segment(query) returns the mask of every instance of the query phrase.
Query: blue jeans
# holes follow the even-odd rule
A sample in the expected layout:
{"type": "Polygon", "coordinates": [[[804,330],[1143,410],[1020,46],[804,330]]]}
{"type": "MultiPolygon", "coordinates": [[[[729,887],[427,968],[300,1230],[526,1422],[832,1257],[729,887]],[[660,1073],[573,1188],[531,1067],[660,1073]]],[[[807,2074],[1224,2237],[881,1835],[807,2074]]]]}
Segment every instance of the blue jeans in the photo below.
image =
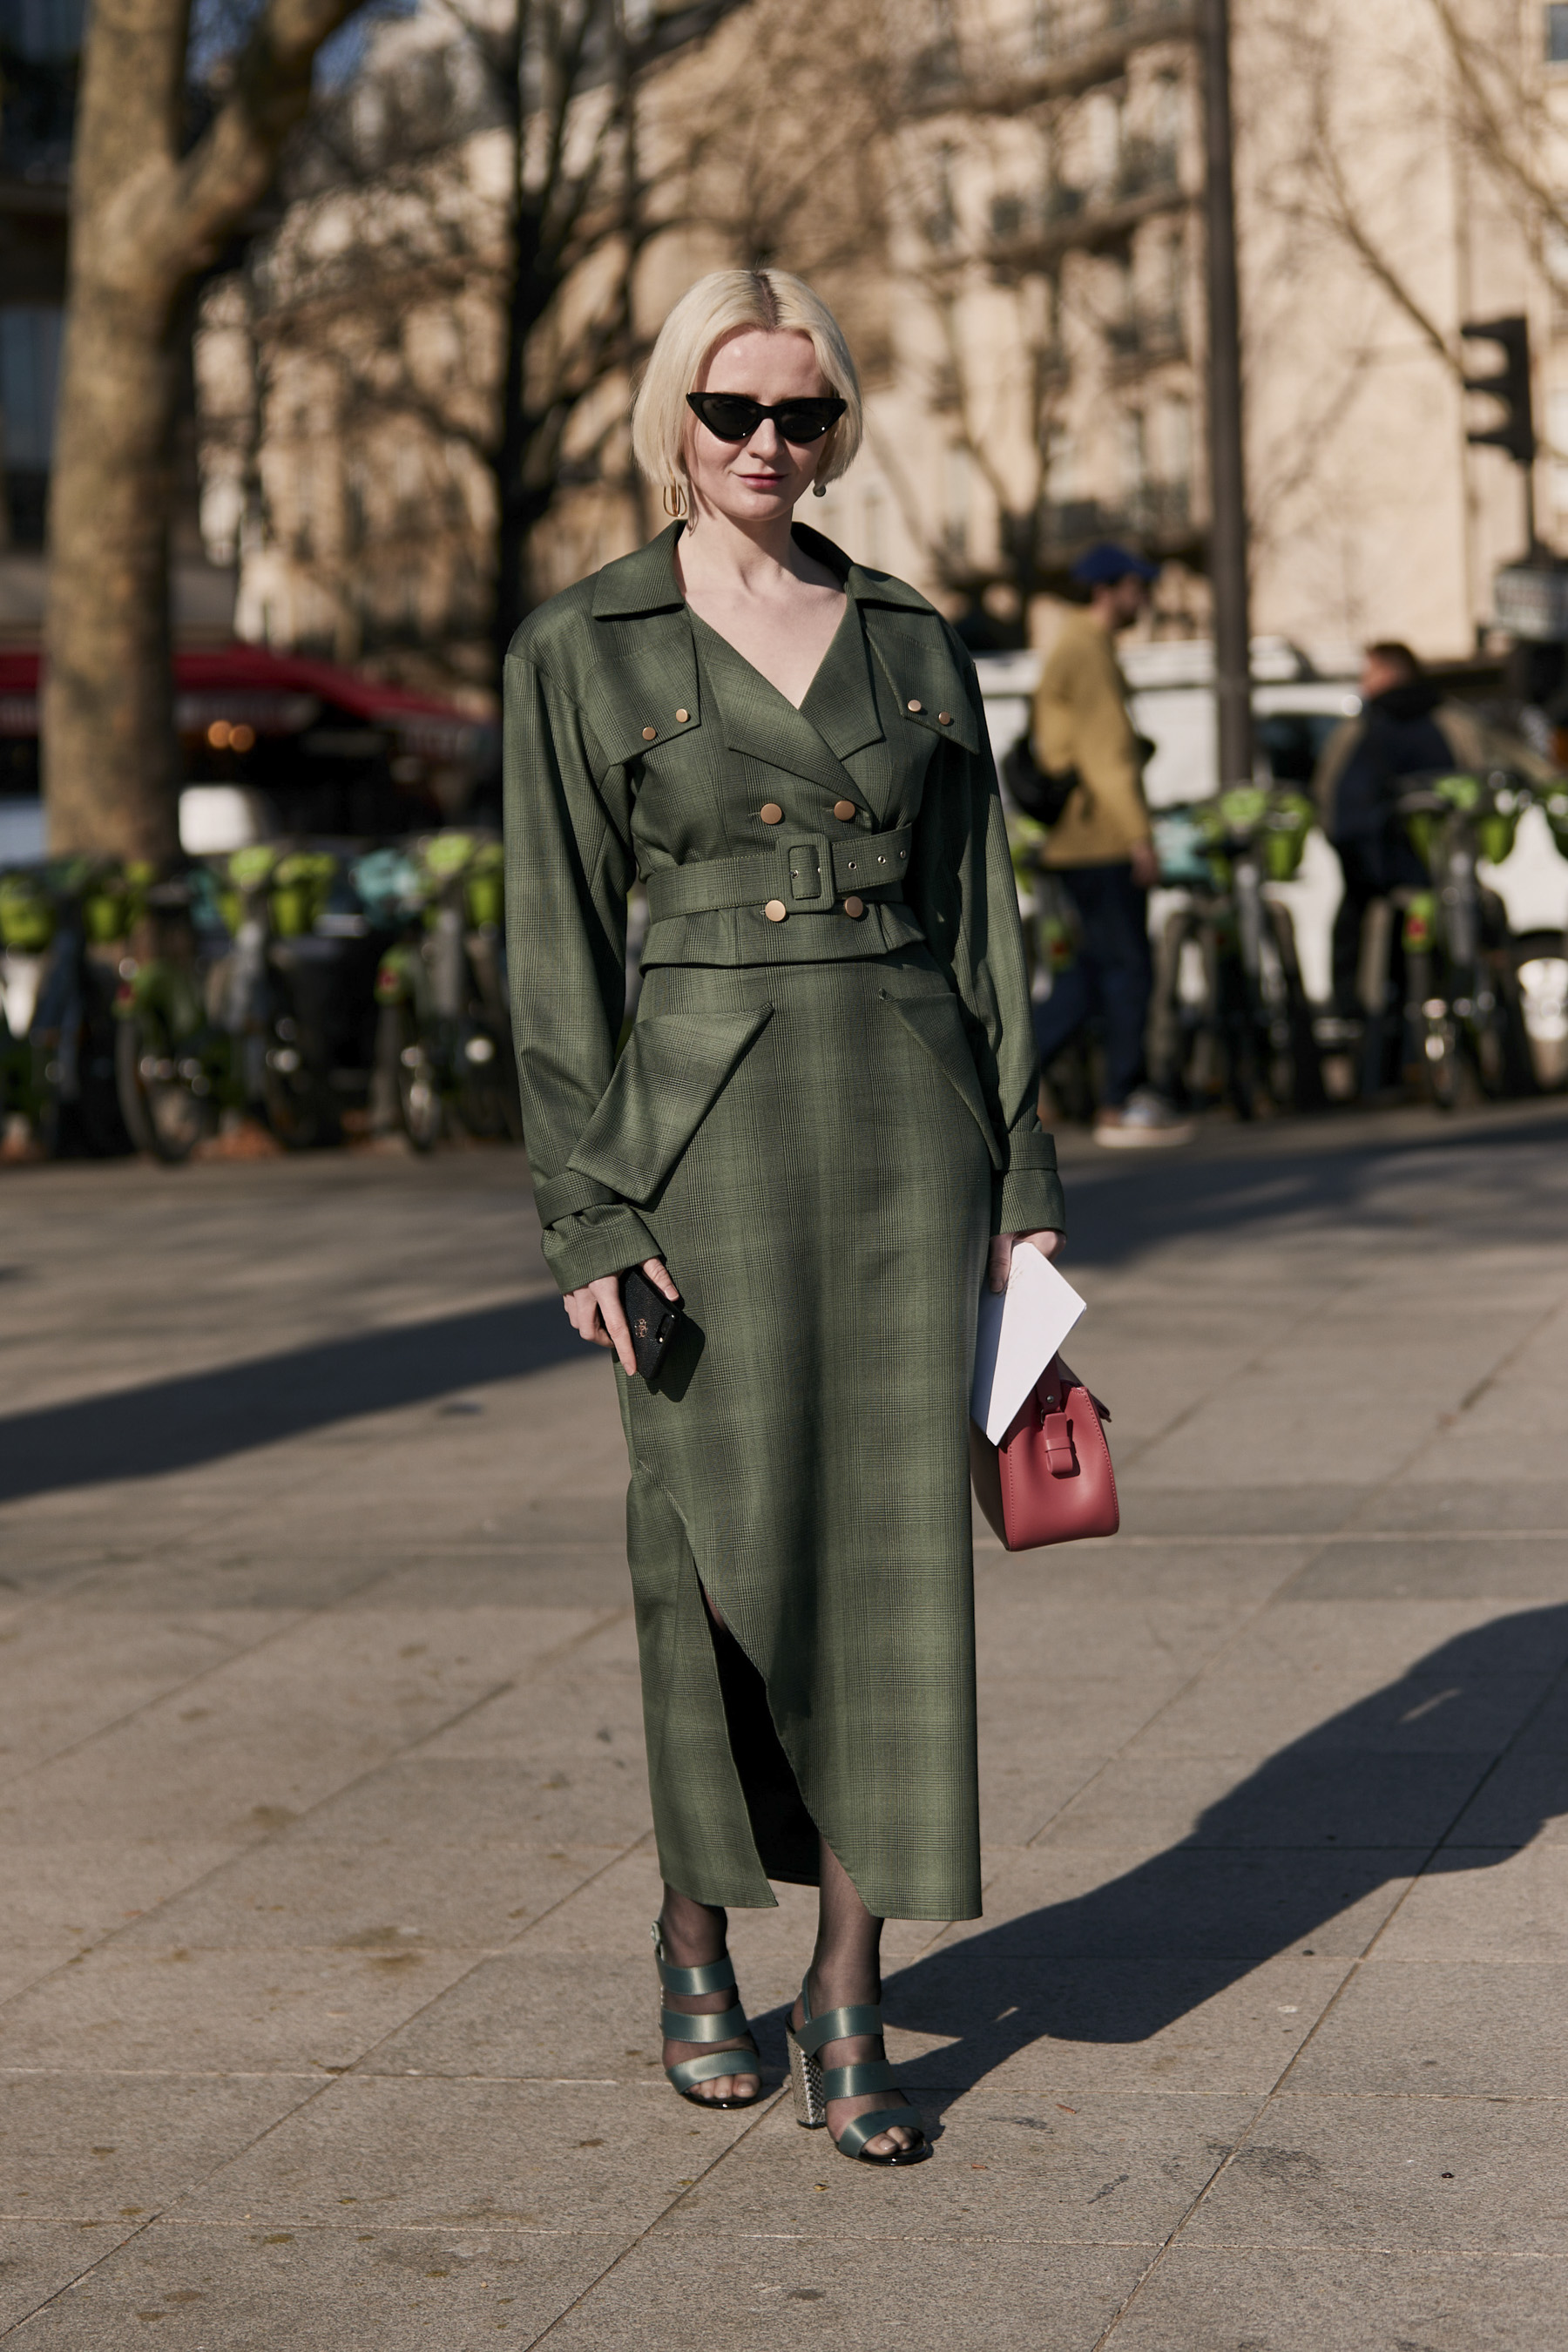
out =
{"type": "Polygon", "coordinates": [[[1104,1029],[1105,1107],[1118,1109],[1145,1079],[1145,1033],[1152,981],[1152,964],[1147,929],[1147,892],[1134,883],[1130,863],[1119,863],[1054,869],[1078,912],[1082,940],[1075,963],[1058,978],[1048,999],[1034,1008],[1035,1032],[1042,1066],[1045,1070],[1091,1014],[1099,1013],[1104,1029]]]}

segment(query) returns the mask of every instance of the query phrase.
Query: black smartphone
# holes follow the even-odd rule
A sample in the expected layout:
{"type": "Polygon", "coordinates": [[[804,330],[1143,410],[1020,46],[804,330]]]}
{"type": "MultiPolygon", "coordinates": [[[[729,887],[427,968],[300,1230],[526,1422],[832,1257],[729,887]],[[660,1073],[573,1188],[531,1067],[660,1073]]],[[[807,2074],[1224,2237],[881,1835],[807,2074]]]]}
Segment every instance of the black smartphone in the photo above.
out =
{"type": "Polygon", "coordinates": [[[620,1277],[621,1298],[629,1327],[637,1374],[650,1381],[658,1374],[684,1318],[680,1307],[665,1297],[644,1274],[639,1266],[627,1269],[620,1277]]]}

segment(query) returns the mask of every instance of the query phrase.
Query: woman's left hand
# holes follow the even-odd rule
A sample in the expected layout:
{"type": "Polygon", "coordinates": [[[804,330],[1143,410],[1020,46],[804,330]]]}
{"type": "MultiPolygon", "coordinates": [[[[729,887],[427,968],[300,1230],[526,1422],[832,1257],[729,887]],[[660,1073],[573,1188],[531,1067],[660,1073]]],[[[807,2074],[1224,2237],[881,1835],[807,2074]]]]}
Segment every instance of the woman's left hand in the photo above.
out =
{"type": "Polygon", "coordinates": [[[989,1287],[993,1294],[1001,1295],[1006,1291],[1015,1247],[1021,1243],[1031,1244],[1047,1259],[1054,1257],[1061,1248],[1065,1236],[1060,1231],[1047,1229],[1032,1232],[994,1236],[990,1243],[988,1272],[989,1287]]]}

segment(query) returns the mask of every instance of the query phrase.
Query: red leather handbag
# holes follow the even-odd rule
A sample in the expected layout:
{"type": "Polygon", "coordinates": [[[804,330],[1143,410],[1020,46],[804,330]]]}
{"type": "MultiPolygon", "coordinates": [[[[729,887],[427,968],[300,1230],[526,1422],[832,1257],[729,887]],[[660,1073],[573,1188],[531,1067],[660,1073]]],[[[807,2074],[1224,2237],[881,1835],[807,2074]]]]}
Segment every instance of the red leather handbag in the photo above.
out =
{"type": "Polygon", "coordinates": [[[992,1444],[973,1419],[970,1424],[972,1479],[977,1500],[994,1532],[1009,1552],[1118,1532],[1120,1517],[1114,1475],[1102,1423],[1110,1417],[1058,1357],[1055,1357],[997,1445],[992,1444]]]}

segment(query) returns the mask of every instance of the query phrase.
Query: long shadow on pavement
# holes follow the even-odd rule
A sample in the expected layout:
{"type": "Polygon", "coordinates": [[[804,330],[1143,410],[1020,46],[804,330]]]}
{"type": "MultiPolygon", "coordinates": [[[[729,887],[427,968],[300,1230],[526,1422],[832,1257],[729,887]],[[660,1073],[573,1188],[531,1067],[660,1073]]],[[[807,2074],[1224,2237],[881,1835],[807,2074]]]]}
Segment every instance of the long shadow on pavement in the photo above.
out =
{"type": "MultiPolygon", "coordinates": [[[[963,1935],[887,1979],[889,2021],[952,2042],[900,2071],[930,2110],[970,2088],[1042,2040],[1112,2046],[1145,2042],[1279,1954],[1311,1951],[1331,1921],[1414,1872],[1466,1872],[1497,1866],[1568,1807],[1568,1741],[1529,1750],[1528,1769],[1483,1785],[1563,1675],[1568,1654],[1568,1605],[1510,1613],[1441,1645],[1394,1682],[1290,1743],[1202,1813],[1187,1837],[1090,1892],[963,1935]],[[1461,1843],[1445,1843],[1470,1805],[1461,1843]]],[[[1335,1949],[1360,1949],[1376,1929],[1372,1916],[1335,1949]]],[[[1051,1848],[1068,1864],[1074,1849],[1051,1848]]]]}
{"type": "Polygon", "coordinates": [[[369,1332],[114,1392],[89,1397],[0,1419],[0,1501],[107,1481],[159,1476],[342,1422],[531,1373],[558,1363],[581,1348],[554,1292],[544,1297],[369,1332]]]}

